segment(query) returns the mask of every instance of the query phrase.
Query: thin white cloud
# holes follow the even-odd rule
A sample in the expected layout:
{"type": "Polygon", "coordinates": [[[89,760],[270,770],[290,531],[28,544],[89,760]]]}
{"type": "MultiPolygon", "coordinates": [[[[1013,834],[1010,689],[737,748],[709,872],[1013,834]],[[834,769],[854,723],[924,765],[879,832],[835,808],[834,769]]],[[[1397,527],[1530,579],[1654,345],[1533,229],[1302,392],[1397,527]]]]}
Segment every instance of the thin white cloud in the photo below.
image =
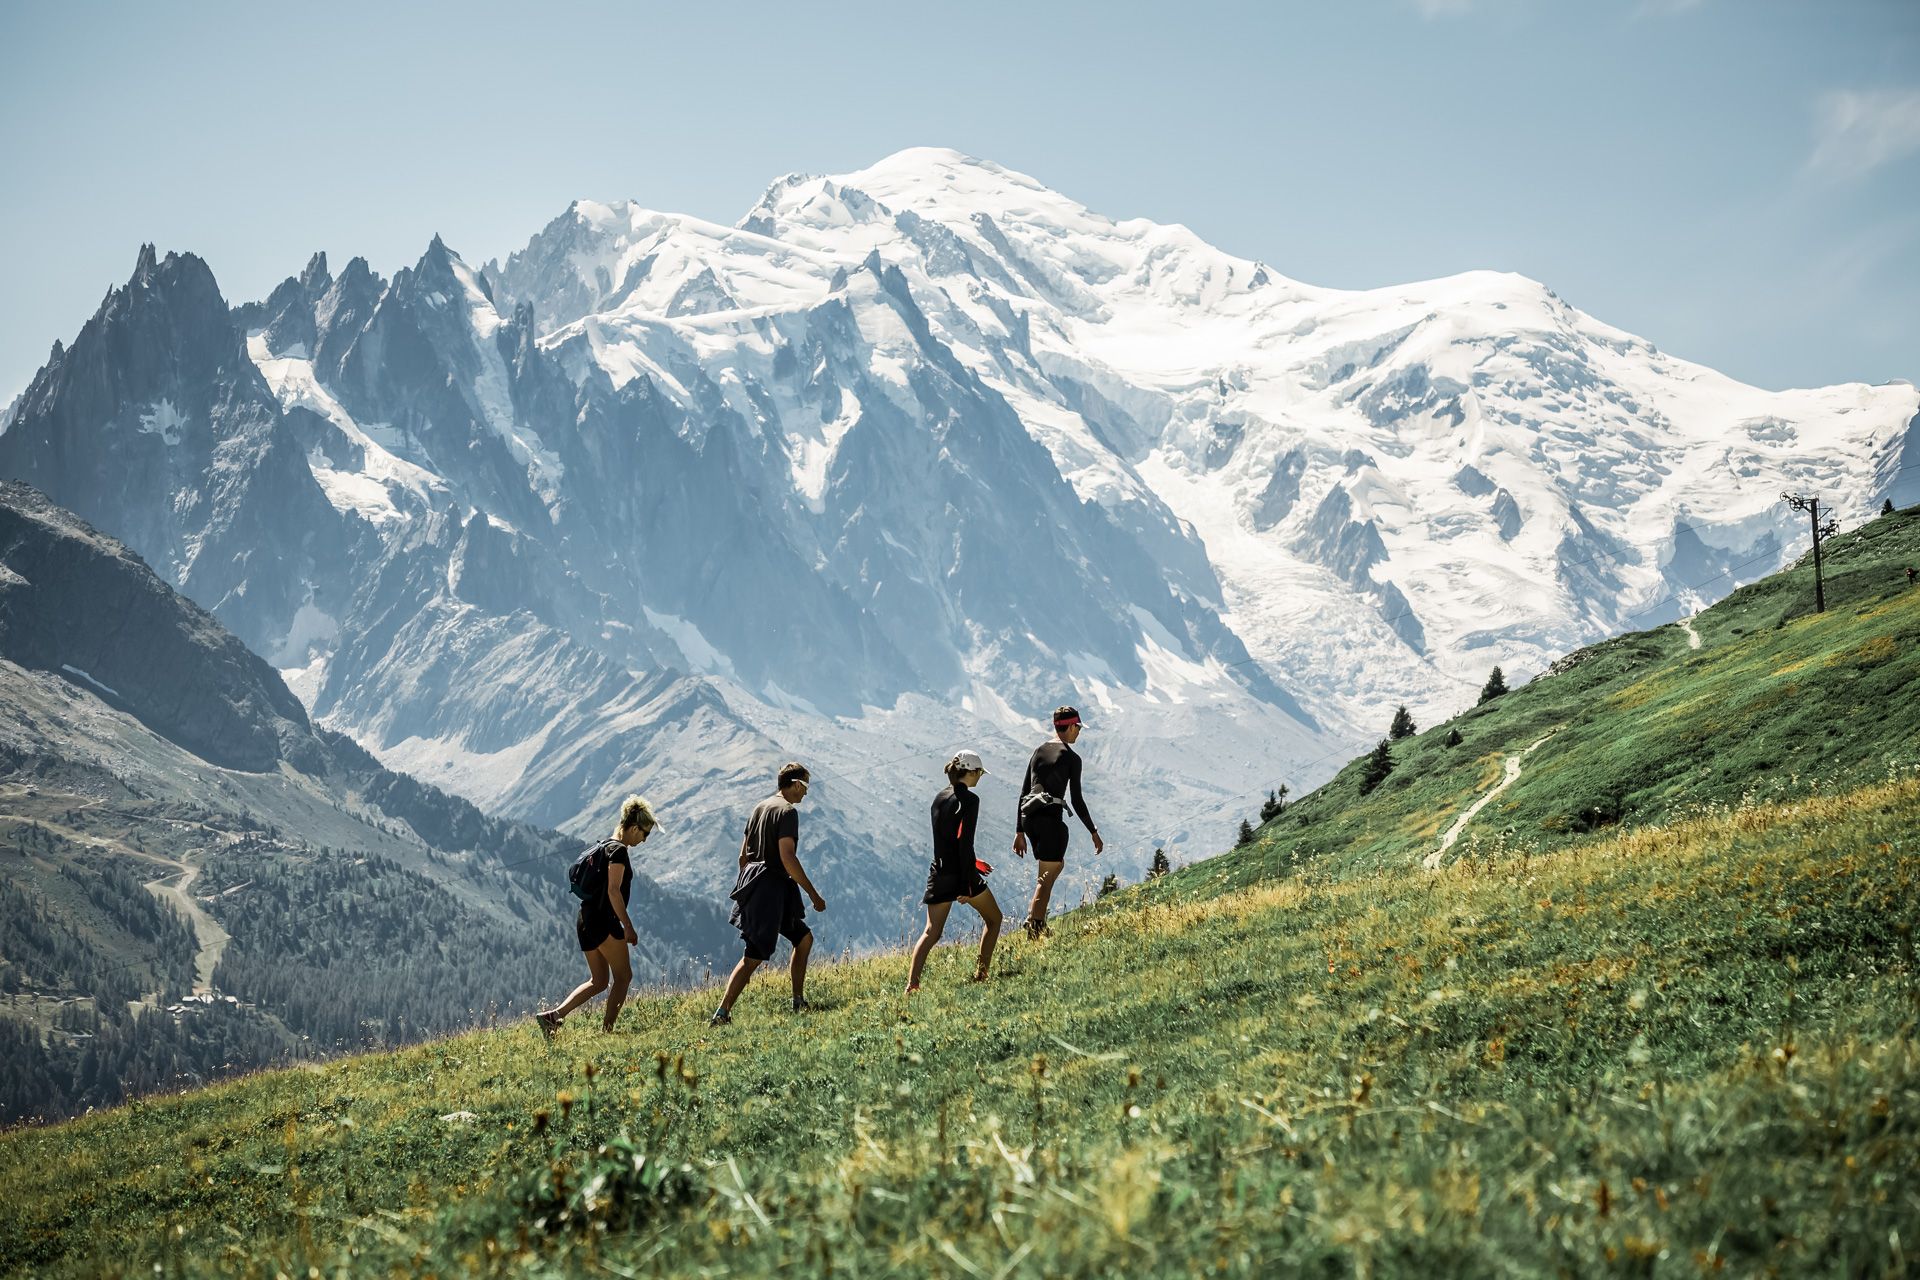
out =
{"type": "Polygon", "coordinates": [[[1459,17],[1467,14],[1475,8],[1474,0],[1412,0],[1413,6],[1424,19],[1433,20],[1459,17]]]}
{"type": "Polygon", "coordinates": [[[1840,90],[1823,94],[1815,104],[1816,142],[1808,164],[1812,170],[1844,179],[1856,178],[1920,150],[1920,90],[1840,90]]]}

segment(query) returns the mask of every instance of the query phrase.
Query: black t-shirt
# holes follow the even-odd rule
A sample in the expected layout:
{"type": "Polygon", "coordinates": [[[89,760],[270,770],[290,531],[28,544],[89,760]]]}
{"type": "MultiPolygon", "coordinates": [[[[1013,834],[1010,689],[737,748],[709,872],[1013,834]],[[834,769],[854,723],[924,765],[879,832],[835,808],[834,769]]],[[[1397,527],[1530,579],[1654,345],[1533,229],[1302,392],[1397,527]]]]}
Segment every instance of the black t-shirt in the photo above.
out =
{"type": "MultiPolygon", "coordinates": [[[[1082,761],[1075,751],[1063,741],[1056,739],[1041,745],[1032,755],[1016,801],[1034,791],[1044,791],[1063,800],[1071,796],[1071,805],[1090,834],[1097,832],[1081,790],[1082,761]]],[[[1024,831],[1026,827],[1022,823],[1016,829],[1024,831]]],[[[1020,822],[1017,808],[1016,821],[1020,822]]]]}
{"type": "Polygon", "coordinates": [[[799,830],[799,816],[797,807],[776,794],[759,803],[751,813],[745,829],[746,856],[749,863],[763,863],[768,869],[768,873],[789,880],[779,851],[780,838],[793,838],[797,842],[799,830]]]}
{"type": "Polygon", "coordinates": [[[975,861],[974,840],[979,808],[979,796],[963,785],[955,784],[938,793],[930,806],[934,849],[933,864],[937,871],[973,871],[975,861]]]}
{"type": "Polygon", "coordinates": [[[611,898],[611,868],[616,864],[626,869],[620,891],[620,906],[625,907],[628,901],[632,878],[629,848],[621,841],[615,839],[606,841],[599,847],[607,865],[607,875],[602,884],[600,893],[590,900],[587,905],[610,916],[615,915],[611,898]]]}

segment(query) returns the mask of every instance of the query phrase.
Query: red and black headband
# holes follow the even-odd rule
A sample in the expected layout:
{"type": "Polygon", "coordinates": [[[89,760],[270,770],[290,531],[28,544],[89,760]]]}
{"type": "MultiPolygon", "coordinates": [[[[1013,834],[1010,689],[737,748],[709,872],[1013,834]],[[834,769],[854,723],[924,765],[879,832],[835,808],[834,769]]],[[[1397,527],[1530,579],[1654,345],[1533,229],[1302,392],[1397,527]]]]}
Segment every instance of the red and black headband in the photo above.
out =
{"type": "Polygon", "coordinates": [[[1068,713],[1063,715],[1056,715],[1053,721],[1054,728],[1058,730],[1082,724],[1078,713],[1068,713]]]}

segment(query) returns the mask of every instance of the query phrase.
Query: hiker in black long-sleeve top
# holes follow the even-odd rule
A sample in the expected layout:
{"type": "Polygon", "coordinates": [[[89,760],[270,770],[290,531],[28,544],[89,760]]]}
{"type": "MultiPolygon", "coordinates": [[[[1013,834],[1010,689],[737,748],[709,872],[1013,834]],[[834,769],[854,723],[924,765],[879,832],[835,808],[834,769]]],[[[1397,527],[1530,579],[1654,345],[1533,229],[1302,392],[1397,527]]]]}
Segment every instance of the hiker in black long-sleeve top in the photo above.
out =
{"type": "Polygon", "coordinates": [[[985,925],[973,981],[985,982],[1002,920],[1001,912],[983,876],[984,865],[975,859],[974,840],[980,802],[973,789],[986,771],[978,755],[970,750],[957,753],[945,768],[951,785],[935,796],[930,811],[934,851],[923,901],[928,913],[927,926],[912,950],[907,994],[917,992],[926,958],[940,938],[954,901],[965,902],[980,914],[985,925]]]}
{"type": "Polygon", "coordinates": [[[1036,889],[1024,927],[1035,937],[1044,931],[1053,884],[1062,872],[1070,835],[1065,818],[1069,792],[1073,809],[1090,834],[1096,855],[1102,853],[1105,846],[1088,810],[1082,790],[1082,760],[1072,748],[1083,728],[1076,709],[1063,705],[1054,714],[1055,739],[1038,747],[1030,760],[1019,798],[1014,852],[1023,858],[1031,841],[1038,874],[1036,889]],[[1036,800],[1036,796],[1048,797],[1049,801],[1036,800]]]}
{"type": "MultiPolygon", "coordinates": [[[[1066,741],[1056,740],[1040,745],[1030,759],[1021,789],[1021,799],[1034,790],[1040,790],[1063,799],[1071,798],[1071,807],[1091,835],[1098,839],[1098,833],[1085,801],[1082,786],[1083,760],[1066,741]]],[[[1066,845],[1060,844],[1060,853],[1050,857],[1041,851],[1053,847],[1033,840],[1035,860],[1060,860],[1066,845]]],[[[1017,829],[1025,831],[1017,811],[1017,829]]],[[[1065,815],[1063,811],[1060,816],[1063,827],[1065,815]]]]}

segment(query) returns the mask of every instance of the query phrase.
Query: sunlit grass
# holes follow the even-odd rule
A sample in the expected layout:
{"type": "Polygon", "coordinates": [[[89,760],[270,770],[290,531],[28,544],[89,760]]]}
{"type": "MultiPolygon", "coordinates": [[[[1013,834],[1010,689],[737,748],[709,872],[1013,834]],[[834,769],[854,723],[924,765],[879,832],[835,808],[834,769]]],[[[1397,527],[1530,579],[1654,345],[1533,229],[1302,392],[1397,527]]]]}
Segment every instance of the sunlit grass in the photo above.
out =
{"type": "Polygon", "coordinates": [[[1112,895],[1060,919],[1051,939],[1005,941],[990,985],[969,986],[967,942],[935,951],[920,996],[905,999],[900,955],[819,965],[810,1015],[789,1014],[780,975],[762,976],[723,1030],[705,1027],[711,992],[641,998],[606,1039],[581,1021],[549,1048],[529,1024],[274,1074],[0,1137],[0,1263],[33,1274],[843,1276],[1904,1274],[1920,1241],[1920,977],[1912,941],[1920,876],[1920,766],[1911,717],[1920,675],[1920,591],[1904,591],[1891,566],[1920,556],[1920,517],[1902,512],[1837,541],[1828,613],[1813,617],[1803,569],[1752,585],[1698,618],[1701,651],[1673,626],[1596,645],[1579,663],[1395,746],[1395,773],[1364,797],[1352,766],[1232,854],[1112,895]],[[1551,733],[1514,785],[1479,814],[1436,873],[1419,869],[1454,817],[1501,779],[1506,758],[1551,733]]]}
{"type": "Polygon", "coordinates": [[[922,996],[903,999],[904,959],[886,957],[821,967],[813,1015],[788,1015],[777,979],[752,988],[733,1028],[706,1029],[707,995],[643,1000],[611,1039],[574,1027],[555,1050],[524,1026],[234,1083],[0,1140],[0,1178],[13,1210],[0,1235],[5,1257],[31,1271],[169,1267],[234,1274],[349,1272],[729,1274],[1267,1274],[1282,1268],[1404,1274],[1777,1268],[1783,1274],[1898,1270],[1920,1217],[1913,928],[1920,779],[1907,777],[1782,804],[1725,805],[1544,855],[1465,858],[1435,875],[1399,866],[1338,878],[1313,872],[1219,896],[1171,880],[1124,892],[1063,920],[1050,940],[1010,943],[992,985],[967,986],[965,946],[936,951],[922,996]]]}

